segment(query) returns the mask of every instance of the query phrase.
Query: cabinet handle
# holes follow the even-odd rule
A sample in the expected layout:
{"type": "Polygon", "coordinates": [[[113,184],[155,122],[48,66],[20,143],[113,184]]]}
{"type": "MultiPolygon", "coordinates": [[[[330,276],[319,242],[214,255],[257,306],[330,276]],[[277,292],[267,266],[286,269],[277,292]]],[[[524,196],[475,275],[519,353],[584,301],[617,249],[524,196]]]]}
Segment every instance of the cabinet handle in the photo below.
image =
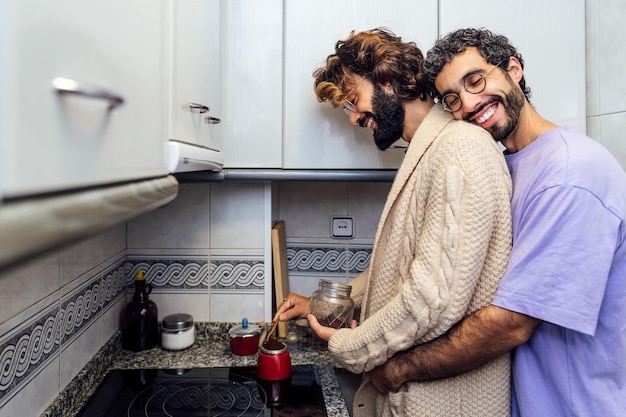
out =
{"type": "Polygon", "coordinates": [[[59,77],[55,77],[52,82],[53,88],[60,94],[73,94],[92,98],[108,100],[109,104],[109,110],[112,110],[124,104],[124,98],[103,89],[85,83],[81,83],[75,80],[59,77]]]}
{"type": "MultiPolygon", "coordinates": [[[[194,112],[201,113],[205,113],[209,111],[209,107],[206,106],[201,104],[195,103],[190,103],[189,106],[191,111],[194,112]]],[[[206,116],[205,118],[205,122],[209,124],[216,124],[220,123],[220,119],[210,116],[206,116]]]]}
{"type": "Polygon", "coordinates": [[[201,104],[195,103],[190,103],[189,106],[191,111],[194,112],[200,113],[204,113],[209,111],[209,107],[206,106],[201,104]]]}

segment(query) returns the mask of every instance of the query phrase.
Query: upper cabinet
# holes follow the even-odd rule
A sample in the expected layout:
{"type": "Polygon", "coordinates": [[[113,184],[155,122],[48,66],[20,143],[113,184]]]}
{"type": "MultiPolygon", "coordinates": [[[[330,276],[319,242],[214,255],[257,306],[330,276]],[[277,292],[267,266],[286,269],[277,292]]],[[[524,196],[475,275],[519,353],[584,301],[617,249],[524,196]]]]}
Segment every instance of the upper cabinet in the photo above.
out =
{"type": "Polygon", "coordinates": [[[216,149],[221,148],[218,132],[221,110],[222,83],[220,77],[220,27],[219,0],[168,0],[168,13],[171,29],[170,45],[167,60],[170,83],[169,96],[169,127],[168,138],[196,144],[216,149]]]}
{"type": "Polygon", "coordinates": [[[222,103],[220,113],[217,117],[221,117],[220,129],[225,168],[282,168],[283,76],[283,0],[220,0],[220,27],[221,37],[220,70],[222,85],[222,103]]]}
{"type": "Polygon", "coordinates": [[[77,0],[62,0],[51,2],[40,0],[22,0],[0,3],[0,16],[0,101],[0,198],[15,197],[158,176],[167,174],[164,155],[165,139],[164,122],[165,118],[164,39],[164,3],[149,0],[88,2],[77,0]]]}
{"type": "MultiPolygon", "coordinates": [[[[351,30],[361,31],[385,26],[406,41],[414,41],[425,52],[437,38],[437,0],[418,1],[408,0],[392,0],[385,2],[374,0],[320,0],[316,1],[284,1],[285,14],[284,91],[285,103],[284,108],[283,167],[305,169],[361,169],[398,168],[404,155],[404,149],[393,148],[382,152],[377,149],[373,142],[371,130],[350,125],[347,117],[341,108],[334,108],[328,103],[318,103],[313,88],[313,71],[325,62],[327,56],[333,53],[336,42],[347,37],[351,30]]],[[[402,140],[397,145],[406,145],[402,140]]]]}
{"type": "Polygon", "coordinates": [[[542,115],[553,122],[562,125],[576,126],[584,131],[586,124],[585,0],[555,0],[547,2],[536,0],[515,6],[510,2],[487,0],[468,2],[461,0],[440,0],[440,30],[442,35],[459,28],[470,27],[483,27],[504,35],[515,45],[524,58],[524,73],[527,85],[532,91],[531,102],[542,115]]]}
{"type": "Polygon", "coordinates": [[[514,9],[506,1],[482,0],[469,4],[460,0],[388,0],[320,0],[316,1],[258,0],[151,0],[86,2],[78,0],[0,2],[0,164],[0,198],[9,198],[166,175],[171,170],[165,144],[170,140],[194,144],[202,148],[202,159],[207,149],[219,151],[217,168],[323,169],[395,169],[401,164],[405,149],[392,148],[382,153],[374,146],[370,129],[351,126],[342,109],[317,101],[313,89],[313,71],[323,64],[338,40],[346,38],[351,32],[386,26],[406,41],[414,41],[426,53],[439,35],[463,26],[485,27],[507,35],[525,56],[527,84],[533,89],[533,104],[552,122],[585,126],[584,0],[557,0],[514,9]],[[561,26],[551,25],[557,15],[561,26]]]}
{"type": "Polygon", "coordinates": [[[166,50],[166,70],[168,82],[168,119],[167,132],[168,144],[167,151],[168,169],[172,172],[221,169],[223,162],[223,155],[220,134],[220,123],[222,88],[220,65],[220,0],[168,0],[166,14],[168,18],[169,34],[166,50]]]}

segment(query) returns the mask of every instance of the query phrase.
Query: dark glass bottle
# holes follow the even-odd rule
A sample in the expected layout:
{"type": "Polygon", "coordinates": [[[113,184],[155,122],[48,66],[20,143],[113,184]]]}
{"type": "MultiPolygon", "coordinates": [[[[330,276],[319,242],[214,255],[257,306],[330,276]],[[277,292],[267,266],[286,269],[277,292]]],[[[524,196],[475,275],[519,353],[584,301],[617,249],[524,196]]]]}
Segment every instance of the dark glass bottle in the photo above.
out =
{"type": "Polygon", "coordinates": [[[135,280],[135,292],[131,301],[126,307],[124,314],[124,320],[122,326],[122,347],[127,350],[138,351],[149,349],[155,346],[158,340],[158,309],[155,303],[147,298],[153,288],[146,281],[142,270],[139,270],[135,280]]]}

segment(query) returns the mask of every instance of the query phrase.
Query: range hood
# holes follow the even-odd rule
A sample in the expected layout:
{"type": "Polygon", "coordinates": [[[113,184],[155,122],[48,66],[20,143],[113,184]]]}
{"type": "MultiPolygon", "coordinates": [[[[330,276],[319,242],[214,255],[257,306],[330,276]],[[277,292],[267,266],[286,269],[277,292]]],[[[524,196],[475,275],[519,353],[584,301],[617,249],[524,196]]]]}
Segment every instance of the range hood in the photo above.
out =
{"type": "Polygon", "coordinates": [[[178,140],[170,139],[167,145],[166,152],[167,163],[169,172],[173,173],[214,170],[222,170],[224,158],[223,153],[218,150],[208,147],[178,140]]]}

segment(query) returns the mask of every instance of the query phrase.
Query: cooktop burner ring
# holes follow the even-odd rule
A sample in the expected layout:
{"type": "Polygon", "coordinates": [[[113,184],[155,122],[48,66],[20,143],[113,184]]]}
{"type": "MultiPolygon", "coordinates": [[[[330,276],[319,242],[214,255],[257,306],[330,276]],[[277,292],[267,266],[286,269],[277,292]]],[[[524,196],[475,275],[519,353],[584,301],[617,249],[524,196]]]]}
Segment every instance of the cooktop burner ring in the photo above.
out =
{"type": "Polygon", "coordinates": [[[84,405],[77,417],[168,417],[247,416],[256,417],[294,411],[303,415],[318,417],[327,416],[318,373],[314,365],[294,365],[292,377],[279,381],[266,381],[258,378],[255,367],[230,367],[175,369],[114,369],[109,372],[89,401],[84,405]]]}

